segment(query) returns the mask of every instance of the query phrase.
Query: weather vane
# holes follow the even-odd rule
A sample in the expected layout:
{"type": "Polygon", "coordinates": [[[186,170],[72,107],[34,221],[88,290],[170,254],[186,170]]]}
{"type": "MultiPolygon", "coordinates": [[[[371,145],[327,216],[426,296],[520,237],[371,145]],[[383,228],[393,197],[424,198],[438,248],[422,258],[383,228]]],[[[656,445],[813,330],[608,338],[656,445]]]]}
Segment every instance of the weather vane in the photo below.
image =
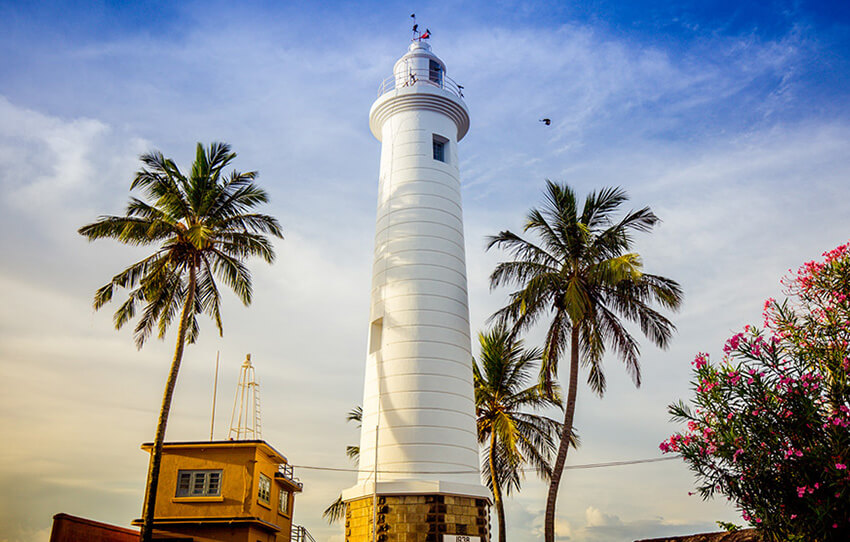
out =
{"type": "Polygon", "coordinates": [[[431,37],[430,30],[426,28],[425,32],[419,32],[418,25],[416,22],[416,17],[414,13],[409,16],[413,19],[413,25],[412,30],[413,36],[412,41],[420,41],[424,39],[428,39],[431,37]]]}

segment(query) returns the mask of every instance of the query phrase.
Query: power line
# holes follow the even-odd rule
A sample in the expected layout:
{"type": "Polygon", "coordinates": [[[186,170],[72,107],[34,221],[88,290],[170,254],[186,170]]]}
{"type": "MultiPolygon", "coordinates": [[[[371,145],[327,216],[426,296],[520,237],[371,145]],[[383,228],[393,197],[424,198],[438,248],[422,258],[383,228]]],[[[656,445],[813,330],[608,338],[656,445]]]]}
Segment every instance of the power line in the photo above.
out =
{"type": "MultiPolygon", "coordinates": [[[[617,461],[597,463],[593,463],[565,466],[563,470],[579,470],[640,464],[660,462],[678,459],[678,454],[674,456],[617,461]]],[[[389,470],[377,470],[378,473],[385,474],[478,474],[479,470],[432,471],[411,471],[389,470]]],[[[295,468],[309,470],[313,470],[337,472],[359,472],[358,468],[325,467],[306,465],[291,465],[295,468]]],[[[530,468],[520,470],[527,472],[534,472],[540,469],[530,468]]]]}

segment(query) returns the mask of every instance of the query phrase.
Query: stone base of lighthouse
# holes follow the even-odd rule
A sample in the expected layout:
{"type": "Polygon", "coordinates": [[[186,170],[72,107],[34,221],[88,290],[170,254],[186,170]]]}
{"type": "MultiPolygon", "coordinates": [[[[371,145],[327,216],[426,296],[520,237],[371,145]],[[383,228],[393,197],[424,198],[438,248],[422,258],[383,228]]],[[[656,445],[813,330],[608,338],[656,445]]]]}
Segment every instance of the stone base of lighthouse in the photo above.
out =
{"type": "MultiPolygon", "coordinates": [[[[437,542],[461,540],[489,542],[489,499],[441,494],[415,495],[379,495],[377,506],[377,542],[437,542]],[[455,538],[456,534],[469,538],[455,538]]],[[[348,501],[345,519],[345,542],[372,542],[373,500],[371,496],[348,501]]]]}

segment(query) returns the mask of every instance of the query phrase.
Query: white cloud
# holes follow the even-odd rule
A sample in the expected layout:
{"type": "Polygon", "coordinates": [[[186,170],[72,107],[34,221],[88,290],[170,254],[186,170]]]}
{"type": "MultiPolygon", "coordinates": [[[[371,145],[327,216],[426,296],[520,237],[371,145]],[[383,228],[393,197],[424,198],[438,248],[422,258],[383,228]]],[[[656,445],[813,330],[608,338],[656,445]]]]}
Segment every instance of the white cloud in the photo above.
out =
{"type": "Polygon", "coordinates": [[[586,527],[602,527],[616,525],[621,525],[622,523],[617,515],[611,515],[604,513],[596,507],[590,506],[585,511],[585,517],[586,527]]]}

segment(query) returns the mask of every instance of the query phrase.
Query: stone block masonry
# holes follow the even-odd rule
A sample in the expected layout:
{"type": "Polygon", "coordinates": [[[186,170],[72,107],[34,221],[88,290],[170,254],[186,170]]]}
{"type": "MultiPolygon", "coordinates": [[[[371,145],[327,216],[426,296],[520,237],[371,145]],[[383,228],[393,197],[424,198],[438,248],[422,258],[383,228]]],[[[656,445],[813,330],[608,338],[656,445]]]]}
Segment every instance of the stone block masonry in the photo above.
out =
{"type": "MultiPolygon", "coordinates": [[[[379,495],[377,515],[377,542],[443,542],[443,535],[464,535],[480,538],[481,542],[489,542],[489,507],[486,499],[446,495],[379,495]]],[[[346,512],[345,523],[345,542],[372,542],[373,502],[371,496],[350,501],[346,512]]]]}

